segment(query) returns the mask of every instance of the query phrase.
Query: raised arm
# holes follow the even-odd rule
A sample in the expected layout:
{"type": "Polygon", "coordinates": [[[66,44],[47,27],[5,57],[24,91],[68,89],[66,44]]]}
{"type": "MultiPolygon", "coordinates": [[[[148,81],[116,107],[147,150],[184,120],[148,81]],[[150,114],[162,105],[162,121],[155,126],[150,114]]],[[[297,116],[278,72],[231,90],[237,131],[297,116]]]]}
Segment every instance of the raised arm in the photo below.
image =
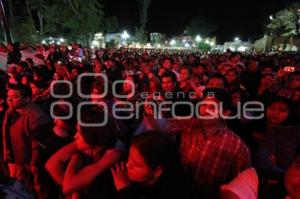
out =
{"type": "Polygon", "coordinates": [[[80,191],[82,189],[88,186],[92,183],[94,179],[117,162],[119,161],[122,155],[122,151],[117,149],[111,149],[113,150],[108,150],[99,161],[93,164],[87,166],[83,168],[81,166],[81,162],[82,162],[79,155],[73,155],[70,162],[69,163],[63,179],[63,190],[64,194],[69,194],[80,191]]]}
{"type": "Polygon", "coordinates": [[[68,145],[64,147],[58,151],[52,156],[49,159],[46,163],[45,166],[46,169],[54,180],[54,181],[60,185],[64,184],[63,183],[63,179],[65,172],[67,164],[67,163],[74,154],[78,152],[77,147],[75,142],[73,142],[68,145]]]}

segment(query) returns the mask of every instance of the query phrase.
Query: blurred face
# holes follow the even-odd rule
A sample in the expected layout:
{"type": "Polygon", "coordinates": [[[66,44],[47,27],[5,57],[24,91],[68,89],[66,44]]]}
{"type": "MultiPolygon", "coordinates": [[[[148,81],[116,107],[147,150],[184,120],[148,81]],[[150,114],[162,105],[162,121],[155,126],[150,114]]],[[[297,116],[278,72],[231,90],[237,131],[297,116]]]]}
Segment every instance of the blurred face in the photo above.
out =
{"type": "Polygon", "coordinates": [[[248,64],[247,69],[249,72],[254,72],[258,71],[258,65],[256,61],[252,61],[248,64]]]}
{"type": "Polygon", "coordinates": [[[217,124],[219,120],[219,103],[215,98],[209,97],[207,97],[203,99],[202,103],[199,108],[199,112],[200,118],[202,122],[203,126],[212,126],[217,124]]]}
{"type": "Polygon", "coordinates": [[[27,76],[23,76],[21,80],[21,84],[26,85],[28,85],[29,87],[30,82],[27,76]]]}
{"type": "Polygon", "coordinates": [[[129,94],[130,93],[132,92],[134,88],[133,87],[134,83],[133,78],[129,76],[130,77],[127,77],[125,82],[123,84],[123,90],[124,92],[129,94]]]}
{"type": "Polygon", "coordinates": [[[163,64],[163,67],[167,69],[171,69],[172,65],[171,61],[168,59],[166,59],[163,64]]]}
{"type": "Polygon", "coordinates": [[[25,71],[25,69],[21,66],[17,65],[16,70],[18,73],[21,73],[25,71]]]}
{"type": "Polygon", "coordinates": [[[186,69],[181,69],[180,72],[180,81],[184,81],[189,79],[189,71],[186,69]]]}
{"type": "Polygon", "coordinates": [[[14,48],[12,44],[9,44],[7,47],[8,51],[12,52],[14,48]]]}
{"type": "Polygon", "coordinates": [[[275,102],[270,106],[268,107],[267,112],[267,121],[273,125],[279,125],[281,124],[288,118],[289,114],[289,109],[287,105],[285,103],[281,102],[275,102]]]}
{"type": "Polygon", "coordinates": [[[96,73],[100,73],[102,71],[102,67],[100,62],[98,60],[94,60],[94,72],[96,73]]]}
{"type": "Polygon", "coordinates": [[[30,87],[31,87],[32,95],[36,95],[36,94],[40,93],[41,89],[37,87],[37,86],[32,83],[31,82],[30,87]]]}
{"type": "Polygon", "coordinates": [[[221,66],[220,73],[223,75],[225,75],[228,71],[232,69],[232,67],[230,66],[223,66],[222,68],[221,66]]]}
{"type": "Polygon", "coordinates": [[[272,76],[268,75],[268,76],[263,77],[260,82],[261,86],[267,88],[271,86],[274,81],[274,78],[272,76]]]}
{"type": "Polygon", "coordinates": [[[149,83],[149,87],[151,91],[156,91],[157,90],[156,85],[154,82],[155,81],[150,81],[149,83]]]}
{"type": "Polygon", "coordinates": [[[295,162],[288,170],[285,177],[285,184],[289,195],[291,199],[296,199],[300,198],[300,176],[299,159],[300,161],[299,156],[298,157],[294,162],[295,162]]]}
{"type": "Polygon", "coordinates": [[[264,74],[274,73],[273,72],[271,67],[265,67],[262,71],[261,73],[264,74]]]}
{"type": "Polygon", "coordinates": [[[78,69],[72,69],[71,73],[71,77],[72,79],[76,79],[77,78],[79,74],[78,69]]]}
{"type": "Polygon", "coordinates": [[[160,68],[158,72],[158,76],[160,76],[160,77],[167,71],[163,68],[160,68]]]}
{"type": "Polygon", "coordinates": [[[233,62],[239,62],[240,60],[240,55],[237,55],[232,58],[233,62]]]}
{"type": "Polygon", "coordinates": [[[83,152],[87,152],[86,151],[91,149],[91,146],[86,143],[83,138],[81,134],[81,129],[79,124],[78,123],[76,127],[77,131],[74,137],[75,139],[76,144],[78,149],[83,152]]]}
{"type": "Polygon", "coordinates": [[[175,83],[173,82],[171,77],[163,77],[162,82],[162,87],[165,92],[171,92],[175,90],[175,83]]]}
{"type": "Polygon", "coordinates": [[[235,72],[234,71],[230,71],[225,75],[227,76],[225,76],[228,82],[229,83],[233,83],[237,78],[237,76],[235,72]]]}
{"type": "Polygon", "coordinates": [[[99,102],[103,101],[103,98],[99,98],[95,96],[101,95],[104,93],[102,93],[95,87],[93,87],[92,91],[90,95],[91,95],[91,101],[92,103],[97,104],[97,102],[99,102]]]}
{"type": "Polygon", "coordinates": [[[205,73],[205,71],[203,67],[204,66],[198,66],[197,69],[197,74],[201,75],[205,73]]]}
{"type": "Polygon", "coordinates": [[[219,88],[223,89],[225,88],[223,80],[219,78],[213,78],[209,79],[209,80],[207,84],[207,87],[210,88],[219,88]]]}
{"type": "Polygon", "coordinates": [[[295,89],[299,87],[300,87],[300,75],[293,75],[291,78],[290,83],[289,81],[289,86],[291,89],[295,89]]]}
{"type": "Polygon", "coordinates": [[[154,173],[152,169],[147,165],[143,157],[134,145],[133,144],[130,148],[129,153],[127,165],[128,176],[131,181],[136,182],[142,183],[146,183],[153,180],[154,178],[154,173]]]}
{"type": "Polygon", "coordinates": [[[145,63],[143,61],[140,65],[143,72],[146,74],[150,72],[150,67],[145,63]]]}
{"type": "Polygon", "coordinates": [[[295,104],[296,103],[298,102],[299,104],[300,100],[300,91],[296,91],[293,93],[292,100],[295,104]]]}
{"type": "Polygon", "coordinates": [[[231,96],[233,106],[237,106],[238,102],[241,102],[241,95],[238,93],[233,93],[231,96]]]}
{"type": "Polygon", "coordinates": [[[9,89],[7,95],[7,103],[9,107],[10,108],[15,109],[13,110],[20,108],[21,108],[25,106],[27,102],[21,94],[19,90],[9,89]]]}
{"type": "Polygon", "coordinates": [[[109,60],[106,62],[105,63],[106,67],[108,68],[112,68],[114,65],[113,61],[109,60]]]}

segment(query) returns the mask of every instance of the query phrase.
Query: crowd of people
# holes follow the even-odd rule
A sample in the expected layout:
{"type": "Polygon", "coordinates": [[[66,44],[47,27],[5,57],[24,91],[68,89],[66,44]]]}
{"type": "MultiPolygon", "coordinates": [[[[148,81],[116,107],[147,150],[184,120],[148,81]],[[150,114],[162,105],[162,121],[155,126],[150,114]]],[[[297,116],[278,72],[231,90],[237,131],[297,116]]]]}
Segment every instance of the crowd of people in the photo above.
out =
{"type": "Polygon", "coordinates": [[[61,45],[41,45],[36,47],[35,60],[28,58],[22,61],[22,56],[17,45],[10,44],[1,48],[8,52],[7,70],[0,70],[0,104],[1,144],[0,197],[7,198],[136,198],[157,199],[161,198],[246,199],[262,198],[267,199],[300,199],[300,55],[287,53],[269,54],[242,54],[228,50],[223,53],[203,53],[196,51],[186,51],[147,49],[97,49],[83,48],[78,43],[71,46],[61,45]]]}

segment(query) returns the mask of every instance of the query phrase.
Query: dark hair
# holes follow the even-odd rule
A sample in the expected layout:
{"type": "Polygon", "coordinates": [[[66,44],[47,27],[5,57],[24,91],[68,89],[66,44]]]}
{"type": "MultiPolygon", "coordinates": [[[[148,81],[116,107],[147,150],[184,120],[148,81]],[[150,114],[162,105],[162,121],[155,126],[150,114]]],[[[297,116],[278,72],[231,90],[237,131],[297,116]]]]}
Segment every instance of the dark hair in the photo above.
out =
{"type": "Polygon", "coordinates": [[[34,62],[32,58],[26,58],[26,61],[33,65],[34,65],[34,62]]]}
{"type": "Polygon", "coordinates": [[[282,124],[282,126],[291,126],[298,125],[299,121],[297,120],[300,120],[296,117],[297,113],[296,113],[292,103],[289,99],[284,97],[279,96],[272,99],[267,104],[267,106],[265,110],[267,111],[267,110],[272,104],[277,103],[282,103],[286,104],[289,110],[289,114],[287,118],[282,124]]]}
{"type": "Polygon", "coordinates": [[[229,94],[226,90],[218,88],[206,88],[204,91],[204,98],[207,97],[212,97],[219,101],[220,102],[222,102],[222,107],[223,111],[230,110],[232,110],[233,105],[232,104],[231,98],[229,94]]]}
{"type": "Polygon", "coordinates": [[[142,84],[141,80],[138,75],[130,75],[127,77],[132,77],[132,79],[136,87],[136,92],[138,92],[142,90],[142,84]]]}
{"type": "MultiPolygon", "coordinates": [[[[71,111],[69,106],[65,105],[61,104],[63,105],[57,105],[53,107],[53,112],[56,117],[64,117],[68,116],[70,114],[70,110],[71,111]]],[[[75,125],[76,127],[76,123],[74,115],[76,115],[74,112],[73,115],[70,119],[58,119],[64,122],[69,126],[69,130],[71,135],[74,135],[76,130],[75,125]]],[[[54,120],[55,118],[55,117],[53,118],[54,120]]]]}
{"type": "Polygon", "coordinates": [[[111,81],[108,80],[107,82],[103,81],[105,80],[101,78],[101,79],[98,80],[93,83],[92,88],[93,89],[97,89],[100,94],[99,95],[103,94],[105,89],[105,85],[106,83],[108,87],[107,94],[104,98],[111,99],[113,98],[112,89],[112,85],[111,81]]]}
{"type": "Polygon", "coordinates": [[[83,138],[86,143],[92,146],[103,146],[106,148],[113,148],[115,145],[119,137],[119,132],[112,118],[109,117],[108,116],[108,113],[102,111],[99,107],[95,106],[85,106],[87,107],[81,109],[81,119],[83,123],[88,124],[99,124],[103,122],[105,117],[109,118],[108,119],[107,123],[102,126],[84,126],[80,124],[81,132],[83,134],[81,134],[83,138]]]}
{"type": "Polygon", "coordinates": [[[300,76],[300,71],[296,71],[291,73],[288,75],[288,82],[290,82],[291,81],[293,76],[300,76]]]}
{"type": "Polygon", "coordinates": [[[212,75],[208,78],[207,83],[212,79],[214,78],[221,79],[223,81],[225,89],[227,86],[227,80],[225,76],[219,73],[216,73],[212,75]]]}
{"type": "Polygon", "coordinates": [[[248,97],[248,95],[247,91],[241,88],[234,88],[230,90],[230,94],[231,96],[236,93],[239,93],[241,97],[241,102],[242,104],[247,101],[248,97]]]}
{"type": "Polygon", "coordinates": [[[234,57],[238,55],[240,56],[240,53],[238,52],[232,52],[230,55],[230,59],[232,59],[234,57]]]}
{"type": "Polygon", "coordinates": [[[20,92],[23,98],[24,97],[30,97],[31,99],[32,95],[32,92],[30,87],[20,84],[8,84],[8,89],[11,90],[9,89],[13,90],[17,90],[20,91],[20,92]]]}
{"type": "Polygon", "coordinates": [[[171,78],[173,82],[177,83],[175,82],[177,82],[177,78],[175,74],[171,71],[167,71],[162,75],[161,80],[166,77],[169,78],[171,78]]]}
{"type": "Polygon", "coordinates": [[[19,66],[25,69],[29,68],[28,67],[28,64],[26,62],[22,61],[18,63],[17,62],[17,66],[19,66]]]}
{"type": "Polygon", "coordinates": [[[143,157],[146,163],[150,168],[154,169],[160,166],[164,168],[162,169],[166,169],[172,167],[172,163],[174,162],[176,156],[175,155],[174,146],[171,140],[167,135],[157,131],[151,131],[140,135],[134,138],[132,142],[132,146],[136,147],[136,148],[140,153],[143,157]]]}

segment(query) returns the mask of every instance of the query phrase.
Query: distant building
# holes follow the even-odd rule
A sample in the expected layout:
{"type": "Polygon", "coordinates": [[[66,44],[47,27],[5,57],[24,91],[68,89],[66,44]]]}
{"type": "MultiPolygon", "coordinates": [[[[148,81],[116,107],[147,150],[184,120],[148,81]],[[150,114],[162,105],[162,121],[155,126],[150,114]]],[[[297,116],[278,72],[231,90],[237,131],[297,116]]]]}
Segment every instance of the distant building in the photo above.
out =
{"type": "Polygon", "coordinates": [[[229,42],[225,42],[223,46],[223,51],[227,50],[225,49],[230,49],[231,51],[235,51],[242,52],[251,51],[252,47],[252,44],[250,42],[246,42],[238,40],[239,41],[229,42]]]}
{"type": "MultiPolygon", "coordinates": [[[[123,44],[121,43],[125,41],[122,37],[122,34],[124,33],[113,33],[111,34],[106,34],[105,37],[105,42],[108,43],[112,41],[113,40],[119,44],[123,44]]],[[[135,42],[136,40],[135,36],[131,35],[130,34],[128,39],[126,39],[127,44],[128,43],[135,42]]]]}

